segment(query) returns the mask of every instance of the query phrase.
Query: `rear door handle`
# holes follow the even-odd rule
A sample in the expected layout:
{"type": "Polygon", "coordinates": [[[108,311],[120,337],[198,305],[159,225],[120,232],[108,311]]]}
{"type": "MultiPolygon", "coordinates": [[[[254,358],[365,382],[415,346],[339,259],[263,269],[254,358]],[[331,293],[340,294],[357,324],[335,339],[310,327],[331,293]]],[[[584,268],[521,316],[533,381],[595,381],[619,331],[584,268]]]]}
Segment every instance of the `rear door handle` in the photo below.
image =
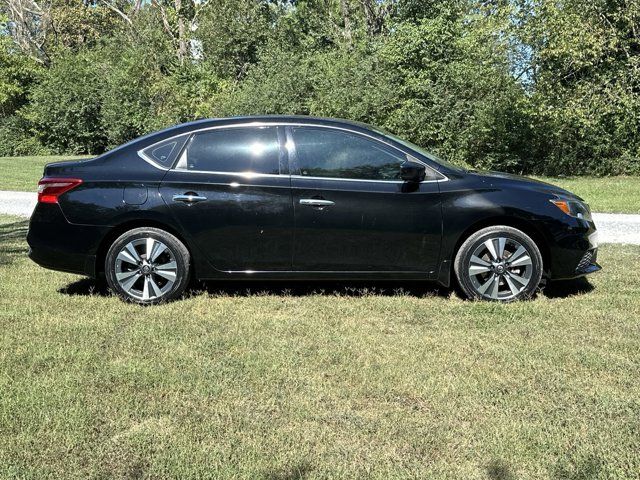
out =
{"type": "Polygon", "coordinates": [[[187,193],[188,194],[177,195],[173,195],[172,199],[175,201],[191,204],[207,200],[207,198],[206,197],[195,194],[187,193]]]}
{"type": "Polygon", "coordinates": [[[334,202],[332,201],[321,199],[316,199],[313,198],[309,199],[300,199],[299,202],[302,205],[321,207],[334,205],[334,202]]]}

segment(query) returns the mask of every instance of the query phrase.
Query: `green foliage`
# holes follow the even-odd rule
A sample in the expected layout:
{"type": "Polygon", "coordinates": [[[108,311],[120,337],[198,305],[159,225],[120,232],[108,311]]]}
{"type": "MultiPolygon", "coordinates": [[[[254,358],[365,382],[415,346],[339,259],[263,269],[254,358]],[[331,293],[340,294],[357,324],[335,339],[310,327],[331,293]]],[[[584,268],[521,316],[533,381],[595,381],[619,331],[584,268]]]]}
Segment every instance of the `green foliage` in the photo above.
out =
{"type": "Polygon", "coordinates": [[[311,81],[313,67],[312,63],[313,59],[299,53],[276,48],[267,49],[261,57],[260,62],[250,69],[245,80],[234,87],[226,97],[218,99],[219,104],[212,107],[219,110],[224,115],[255,114],[309,114],[308,98],[313,88],[311,81]]]}
{"type": "Polygon", "coordinates": [[[640,5],[636,2],[622,2],[569,0],[560,4],[553,2],[543,2],[536,6],[529,16],[530,22],[524,32],[525,38],[532,46],[532,64],[534,68],[534,90],[531,100],[531,107],[537,121],[538,142],[544,155],[541,159],[546,173],[587,172],[603,175],[629,172],[640,173],[640,142],[638,136],[640,125],[640,5]]]}
{"type": "Polygon", "coordinates": [[[173,71],[177,62],[171,50],[171,43],[161,34],[158,17],[146,12],[143,18],[138,19],[136,37],[132,38],[128,32],[123,32],[108,39],[100,49],[98,65],[104,84],[101,94],[101,125],[104,130],[109,149],[150,131],[183,120],[169,116],[165,112],[176,105],[173,95],[161,93],[167,76],[173,71]]]}
{"type": "Polygon", "coordinates": [[[640,174],[640,2],[523,0],[428,0],[239,0],[140,2],[122,0],[113,3],[55,0],[39,28],[51,27],[45,43],[47,66],[43,66],[6,22],[0,29],[0,118],[2,152],[34,152],[98,153],[157,128],[205,116],[290,113],[342,117],[380,125],[456,163],[481,168],[540,174],[640,174]]]}
{"type": "Polygon", "coordinates": [[[30,103],[24,111],[25,118],[30,121],[42,142],[57,153],[94,153],[102,151],[108,142],[101,121],[101,104],[100,100],[104,81],[97,68],[96,53],[83,51],[74,55],[70,54],[60,57],[33,88],[31,92],[30,103]]]}
{"type": "Polygon", "coordinates": [[[500,28],[501,12],[494,13],[490,16],[479,15],[469,16],[446,10],[442,15],[399,24],[379,52],[384,65],[381,71],[389,75],[395,88],[392,93],[395,104],[386,119],[385,127],[447,158],[479,167],[507,170],[522,170],[521,162],[526,158],[520,143],[520,136],[524,130],[522,108],[522,90],[510,73],[506,55],[497,56],[496,52],[505,52],[507,48],[499,38],[492,38],[500,28]]]}
{"type": "Polygon", "coordinates": [[[76,51],[82,48],[96,46],[104,37],[112,35],[122,29],[122,21],[102,2],[70,0],[53,0],[50,12],[50,22],[55,35],[48,37],[47,44],[52,56],[69,50],[76,51]]]}
{"type": "Polygon", "coordinates": [[[10,39],[7,35],[2,34],[2,25],[6,20],[0,14],[0,118],[10,116],[25,103],[29,88],[38,70],[38,65],[30,58],[15,49],[10,39]]]}
{"type": "Polygon", "coordinates": [[[0,156],[40,155],[46,155],[51,153],[50,149],[42,144],[30,131],[28,123],[22,118],[15,115],[4,118],[0,118],[0,156]]]}
{"type": "Polygon", "coordinates": [[[249,67],[257,62],[259,48],[269,37],[272,22],[276,21],[280,12],[278,7],[266,1],[244,0],[212,0],[200,16],[198,24],[197,37],[201,45],[202,55],[207,59],[206,66],[218,76],[228,78],[241,78],[246,72],[249,67]]]}
{"type": "Polygon", "coordinates": [[[384,126],[396,101],[396,90],[384,65],[377,54],[372,54],[368,49],[362,48],[358,50],[341,50],[327,52],[318,58],[319,67],[313,79],[316,94],[310,103],[310,110],[315,115],[345,118],[384,126]]]}

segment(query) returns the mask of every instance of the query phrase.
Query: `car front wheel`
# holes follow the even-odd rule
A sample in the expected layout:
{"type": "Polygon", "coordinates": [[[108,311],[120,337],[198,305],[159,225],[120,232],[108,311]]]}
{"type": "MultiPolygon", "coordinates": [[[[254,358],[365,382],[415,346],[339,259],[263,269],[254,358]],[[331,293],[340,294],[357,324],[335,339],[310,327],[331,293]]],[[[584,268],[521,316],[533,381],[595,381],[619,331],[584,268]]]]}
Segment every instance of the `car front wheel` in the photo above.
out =
{"type": "Polygon", "coordinates": [[[149,227],[143,227],[130,230],[115,240],[108,251],[105,262],[105,275],[110,288],[123,299],[142,304],[153,304],[178,298],[185,290],[189,279],[190,255],[184,244],[173,235],[161,229],[149,227]]]}
{"type": "Polygon", "coordinates": [[[465,296],[471,299],[483,299],[495,301],[513,301],[531,297],[535,292],[542,278],[543,266],[542,256],[538,247],[530,237],[520,230],[506,226],[491,226],[475,232],[463,243],[457,253],[454,264],[454,270],[460,287],[465,296]]]}

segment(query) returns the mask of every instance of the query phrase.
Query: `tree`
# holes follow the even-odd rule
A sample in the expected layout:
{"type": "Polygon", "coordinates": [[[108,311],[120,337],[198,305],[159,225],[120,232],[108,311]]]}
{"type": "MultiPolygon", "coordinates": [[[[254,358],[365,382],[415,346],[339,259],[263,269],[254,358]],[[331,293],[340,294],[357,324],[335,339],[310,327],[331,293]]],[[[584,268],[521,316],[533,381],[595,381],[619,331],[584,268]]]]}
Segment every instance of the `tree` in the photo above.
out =
{"type": "Polygon", "coordinates": [[[30,56],[36,62],[48,65],[50,59],[45,49],[45,45],[50,28],[50,3],[45,0],[40,4],[34,0],[2,0],[1,8],[1,12],[6,18],[5,28],[23,53],[30,56]]]}
{"type": "Polygon", "coordinates": [[[49,149],[62,152],[99,152],[154,129],[203,116],[261,113],[293,113],[343,117],[378,124],[460,164],[525,173],[640,173],[640,38],[640,1],[625,0],[288,0],[0,0],[0,89],[0,152],[49,149]]]}
{"type": "Polygon", "coordinates": [[[535,117],[537,139],[542,156],[540,162],[546,172],[558,174],[579,172],[605,174],[639,171],[640,142],[637,134],[640,124],[640,3],[629,1],[598,1],[568,0],[561,4],[546,2],[531,7],[522,36],[531,49],[532,92],[531,107],[535,117]]]}
{"type": "MultiPolygon", "coordinates": [[[[27,97],[28,89],[38,71],[38,64],[32,57],[22,54],[15,46],[8,35],[4,35],[0,32],[0,118],[11,116],[19,108],[27,102],[27,97]]],[[[6,18],[3,22],[0,16],[0,21],[6,25],[6,18]]]]}
{"type": "Polygon", "coordinates": [[[42,142],[57,153],[98,153],[104,150],[107,142],[101,122],[101,99],[104,78],[96,68],[97,59],[93,52],[81,51],[76,54],[68,54],[60,57],[50,69],[44,72],[40,80],[31,91],[31,103],[23,110],[23,115],[35,128],[42,142]]]}

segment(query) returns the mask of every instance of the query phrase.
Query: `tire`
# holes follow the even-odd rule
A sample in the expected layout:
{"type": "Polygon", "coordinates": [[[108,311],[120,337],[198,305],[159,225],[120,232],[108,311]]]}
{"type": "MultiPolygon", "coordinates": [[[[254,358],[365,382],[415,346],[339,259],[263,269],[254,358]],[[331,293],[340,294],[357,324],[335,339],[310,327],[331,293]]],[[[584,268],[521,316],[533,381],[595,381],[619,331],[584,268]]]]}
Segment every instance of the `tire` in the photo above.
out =
{"type": "Polygon", "coordinates": [[[534,241],[522,231],[508,226],[497,225],[485,228],[474,233],[467,238],[457,252],[454,263],[454,271],[461,291],[467,298],[506,302],[530,298],[535,293],[542,278],[543,262],[540,250],[534,241]]]}
{"type": "Polygon", "coordinates": [[[173,235],[161,229],[149,227],[134,228],[124,233],[114,241],[107,253],[105,261],[105,274],[108,285],[113,292],[125,300],[146,305],[174,300],[183,294],[189,282],[190,270],[190,255],[184,244],[173,235]]]}

